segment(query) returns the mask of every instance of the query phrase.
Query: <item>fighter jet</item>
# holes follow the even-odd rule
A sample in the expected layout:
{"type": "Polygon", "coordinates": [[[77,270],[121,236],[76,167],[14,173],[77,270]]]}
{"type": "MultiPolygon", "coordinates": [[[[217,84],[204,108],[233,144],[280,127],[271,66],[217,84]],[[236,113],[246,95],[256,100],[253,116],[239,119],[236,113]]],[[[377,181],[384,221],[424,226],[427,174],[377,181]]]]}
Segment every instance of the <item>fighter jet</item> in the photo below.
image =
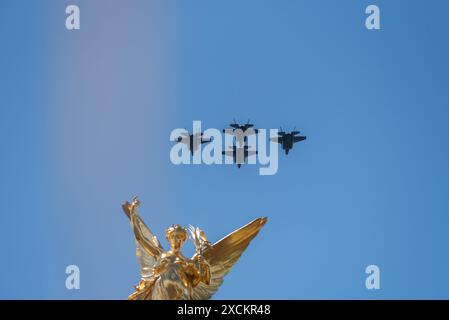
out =
{"type": "Polygon", "coordinates": [[[229,133],[235,136],[237,142],[238,142],[239,146],[242,146],[247,140],[247,135],[257,134],[259,130],[254,128],[254,124],[251,124],[249,118],[247,123],[242,125],[239,124],[233,119],[234,122],[229,125],[231,127],[228,129],[223,129],[223,133],[229,133]]]}
{"type": "Polygon", "coordinates": [[[278,133],[278,137],[269,139],[272,141],[281,144],[283,150],[285,150],[285,154],[288,155],[290,149],[292,149],[294,143],[302,141],[306,139],[306,136],[298,136],[300,133],[300,131],[295,131],[295,128],[292,132],[288,133],[284,132],[281,127],[278,133]]]}
{"type": "Polygon", "coordinates": [[[200,143],[202,144],[211,142],[211,139],[202,139],[203,133],[200,133],[190,134],[187,132],[181,134],[176,141],[187,145],[188,149],[190,152],[192,156],[198,149],[200,143]]]}
{"type": "Polygon", "coordinates": [[[242,167],[241,166],[245,161],[247,157],[257,154],[258,152],[253,150],[249,150],[248,146],[241,147],[233,146],[229,148],[231,150],[223,151],[222,150],[222,154],[226,156],[232,156],[233,158],[233,162],[236,163],[238,168],[242,167]]]}

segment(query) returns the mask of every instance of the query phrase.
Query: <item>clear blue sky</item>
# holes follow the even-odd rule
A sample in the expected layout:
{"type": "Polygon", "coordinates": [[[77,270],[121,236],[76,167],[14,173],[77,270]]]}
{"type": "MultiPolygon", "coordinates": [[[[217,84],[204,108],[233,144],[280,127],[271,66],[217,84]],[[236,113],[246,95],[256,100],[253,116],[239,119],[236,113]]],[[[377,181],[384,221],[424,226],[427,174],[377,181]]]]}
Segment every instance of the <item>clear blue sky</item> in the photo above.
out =
{"type": "Polygon", "coordinates": [[[449,140],[449,34],[447,1],[278,1],[53,1],[2,0],[0,4],[0,137],[2,154],[0,161],[0,298],[125,299],[139,279],[132,233],[119,205],[139,193],[142,202],[141,215],[166,246],[162,231],[172,223],[200,225],[214,241],[258,216],[269,216],[269,222],[228,276],[215,298],[295,299],[312,298],[449,298],[449,140]],[[258,128],[297,127],[308,137],[286,157],[281,153],[278,174],[260,177],[256,166],[173,166],[169,160],[169,132],[176,127],[190,127],[193,120],[202,120],[205,127],[223,128],[234,118],[243,121],[250,118],[258,128]],[[81,8],[81,31],[65,30],[65,6],[76,3],[81,8]],[[366,5],[377,4],[381,10],[381,31],[367,31],[364,26],[366,5]],[[76,263],[81,268],[81,289],[73,292],[65,289],[65,266],[76,263]],[[381,291],[369,291],[364,288],[366,265],[377,264],[381,271],[381,291]]]}

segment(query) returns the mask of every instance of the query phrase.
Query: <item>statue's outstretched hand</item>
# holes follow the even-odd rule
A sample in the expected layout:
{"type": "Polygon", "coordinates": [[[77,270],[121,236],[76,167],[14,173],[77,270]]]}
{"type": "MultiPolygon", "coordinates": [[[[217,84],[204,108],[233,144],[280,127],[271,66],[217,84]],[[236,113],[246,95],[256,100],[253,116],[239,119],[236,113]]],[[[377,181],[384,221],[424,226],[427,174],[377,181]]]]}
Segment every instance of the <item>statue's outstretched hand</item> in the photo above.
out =
{"type": "Polygon", "coordinates": [[[132,203],[131,205],[132,209],[137,208],[140,204],[140,200],[139,202],[138,196],[135,196],[133,199],[132,203]]]}

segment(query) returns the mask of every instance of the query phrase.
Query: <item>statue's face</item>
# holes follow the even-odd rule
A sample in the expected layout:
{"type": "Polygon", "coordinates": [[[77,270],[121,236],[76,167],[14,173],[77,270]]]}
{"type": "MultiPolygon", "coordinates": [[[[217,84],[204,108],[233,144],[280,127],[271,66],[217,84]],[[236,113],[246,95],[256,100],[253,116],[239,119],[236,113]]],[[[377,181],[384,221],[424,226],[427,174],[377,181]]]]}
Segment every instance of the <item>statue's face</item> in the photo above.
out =
{"type": "Polygon", "coordinates": [[[166,235],[167,240],[170,244],[172,249],[177,250],[181,248],[187,237],[187,233],[185,229],[181,227],[177,226],[173,227],[171,227],[167,230],[166,235]]]}

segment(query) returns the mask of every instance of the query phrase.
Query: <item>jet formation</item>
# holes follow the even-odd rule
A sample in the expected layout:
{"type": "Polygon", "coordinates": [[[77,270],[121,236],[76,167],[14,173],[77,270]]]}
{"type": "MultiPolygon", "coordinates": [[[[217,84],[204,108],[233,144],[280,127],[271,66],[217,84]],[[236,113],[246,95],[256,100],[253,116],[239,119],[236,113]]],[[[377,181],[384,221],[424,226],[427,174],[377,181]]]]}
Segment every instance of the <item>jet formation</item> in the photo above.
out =
{"type": "MultiPolygon", "coordinates": [[[[235,144],[228,150],[222,152],[223,155],[232,157],[234,162],[239,169],[243,163],[244,163],[248,157],[253,155],[258,154],[257,150],[251,150],[247,144],[247,136],[259,133],[258,129],[254,128],[254,124],[251,124],[249,118],[246,124],[238,124],[234,118],[233,123],[229,124],[229,128],[223,129],[223,133],[231,135],[235,137],[235,144]]],[[[281,126],[278,132],[278,137],[270,138],[270,141],[279,143],[287,156],[292,148],[293,149],[295,143],[305,140],[307,136],[301,136],[300,131],[296,131],[296,127],[290,132],[285,132],[281,126]]],[[[200,144],[208,143],[212,140],[203,138],[203,133],[188,134],[187,132],[178,137],[176,141],[186,144],[192,156],[197,151],[200,144]]]]}

